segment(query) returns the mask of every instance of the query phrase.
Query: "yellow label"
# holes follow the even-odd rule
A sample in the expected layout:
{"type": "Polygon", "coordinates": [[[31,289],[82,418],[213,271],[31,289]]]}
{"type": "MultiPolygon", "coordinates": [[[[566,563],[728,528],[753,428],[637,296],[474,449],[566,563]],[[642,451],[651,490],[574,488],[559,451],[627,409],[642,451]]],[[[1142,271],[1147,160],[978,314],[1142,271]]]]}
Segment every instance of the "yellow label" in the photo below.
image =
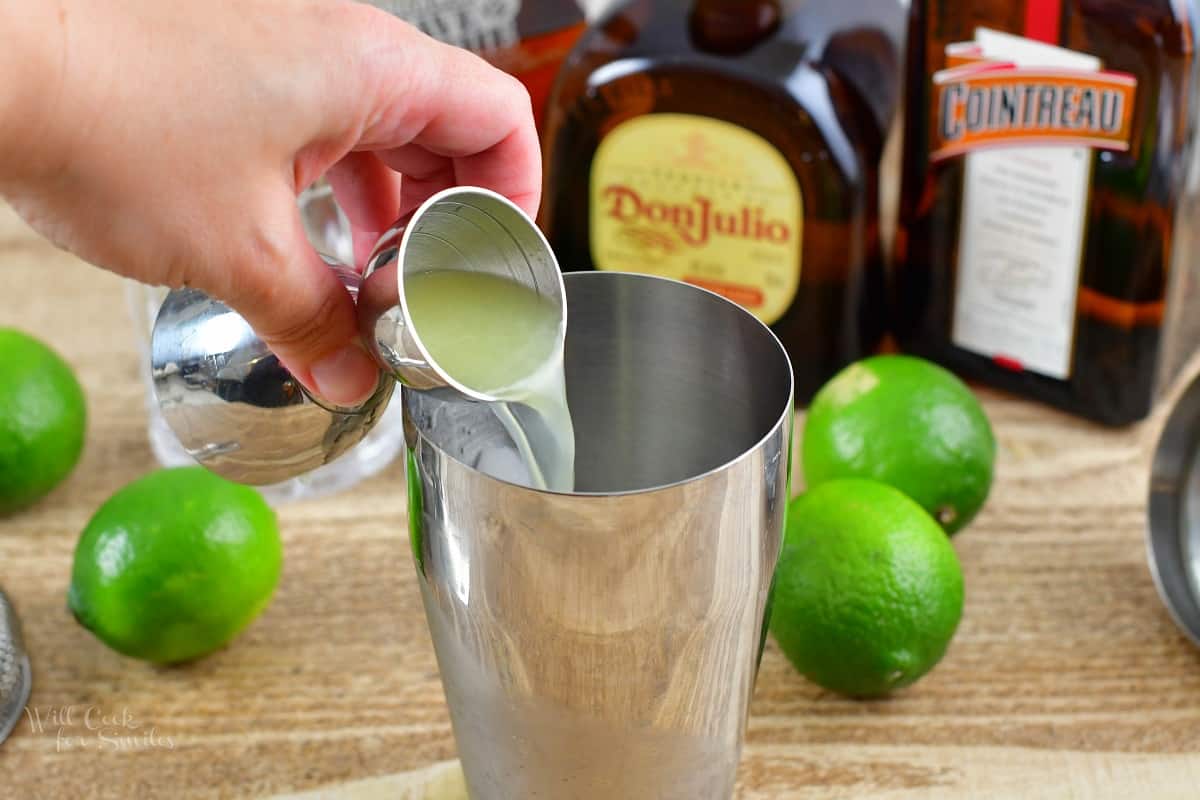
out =
{"type": "Polygon", "coordinates": [[[800,280],[803,203],[797,179],[786,159],[764,138],[731,123],[694,115],[663,113],[635,117],[616,126],[601,142],[593,162],[590,189],[590,235],[592,260],[597,269],[646,273],[681,280],[716,292],[736,301],[769,325],[779,319],[793,303],[800,280]]]}

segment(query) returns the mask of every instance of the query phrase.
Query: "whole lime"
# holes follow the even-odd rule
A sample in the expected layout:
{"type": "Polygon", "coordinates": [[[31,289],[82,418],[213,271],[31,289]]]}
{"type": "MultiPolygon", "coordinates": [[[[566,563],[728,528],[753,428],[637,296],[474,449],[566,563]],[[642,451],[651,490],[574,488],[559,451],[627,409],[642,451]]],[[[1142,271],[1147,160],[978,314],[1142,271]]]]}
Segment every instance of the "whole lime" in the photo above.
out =
{"type": "Polygon", "coordinates": [[[848,366],[821,389],[812,402],[803,433],[802,454],[805,481],[811,487],[832,479],[855,477],[874,479],[896,487],[920,504],[952,535],[967,525],[984,505],[992,484],[996,445],[990,422],[974,394],[952,373],[925,360],[900,354],[872,357],[848,366]]]}
{"type": "Polygon", "coordinates": [[[944,532],[922,508],[895,488],[872,481],[849,478],[821,484],[792,501],[789,507],[785,539],[777,569],[770,629],[779,646],[799,672],[822,687],[852,697],[874,697],[910,685],[934,667],[943,656],[960,621],[963,605],[963,580],[957,556],[944,532]]]}
{"type": "Polygon", "coordinates": [[[267,606],[281,574],[282,549],[274,512],[254,489],[224,480],[198,466],[157,471],[122,488],[95,513],[78,540],[67,604],[79,622],[110,647],[123,654],[158,663],[174,663],[194,659],[220,649],[240,632],[267,606]]]}
{"type": "Polygon", "coordinates": [[[42,498],[66,478],[78,462],[83,447],[86,428],[86,404],[83,391],[71,368],[50,348],[33,337],[9,328],[0,328],[0,516],[28,507],[42,498]]]}

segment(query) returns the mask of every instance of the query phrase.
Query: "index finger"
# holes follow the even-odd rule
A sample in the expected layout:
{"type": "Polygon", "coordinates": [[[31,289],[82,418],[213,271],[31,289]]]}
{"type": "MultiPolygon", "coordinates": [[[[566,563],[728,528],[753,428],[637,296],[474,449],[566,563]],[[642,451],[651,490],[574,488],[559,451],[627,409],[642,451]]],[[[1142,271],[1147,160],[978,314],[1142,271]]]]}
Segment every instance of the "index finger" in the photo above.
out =
{"type": "Polygon", "coordinates": [[[520,82],[467,51],[440,43],[381,11],[379,24],[373,27],[373,45],[364,52],[365,65],[371,73],[373,91],[364,92],[363,129],[354,150],[411,152],[416,148],[452,161],[456,182],[481,186],[508,197],[532,215],[536,214],[541,192],[541,157],[529,94],[520,82]]]}

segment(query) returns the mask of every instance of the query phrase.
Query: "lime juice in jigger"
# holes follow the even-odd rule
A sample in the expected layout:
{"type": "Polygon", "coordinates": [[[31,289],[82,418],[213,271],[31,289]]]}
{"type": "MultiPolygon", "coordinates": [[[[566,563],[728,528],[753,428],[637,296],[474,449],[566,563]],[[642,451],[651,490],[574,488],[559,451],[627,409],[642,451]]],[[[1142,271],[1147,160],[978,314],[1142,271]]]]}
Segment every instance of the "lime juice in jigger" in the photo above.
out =
{"type": "Polygon", "coordinates": [[[535,488],[568,493],[574,488],[574,433],[566,397],[559,307],[522,283],[494,274],[461,270],[437,270],[409,275],[405,280],[405,298],[415,330],[426,350],[448,376],[474,391],[497,399],[494,410],[517,448],[535,488]],[[515,412],[514,404],[521,404],[536,413],[537,421],[515,412]]]}

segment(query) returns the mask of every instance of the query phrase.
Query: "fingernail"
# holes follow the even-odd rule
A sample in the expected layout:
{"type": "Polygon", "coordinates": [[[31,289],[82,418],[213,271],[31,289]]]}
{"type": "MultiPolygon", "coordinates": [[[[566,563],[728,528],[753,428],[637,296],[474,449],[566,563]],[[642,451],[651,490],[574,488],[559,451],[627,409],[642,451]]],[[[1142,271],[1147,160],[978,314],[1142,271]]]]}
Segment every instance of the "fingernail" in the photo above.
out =
{"type": "Polygon", "coordinates": [[[357,406],[366,401],[378,386],[378,369],[373,360],[360,348],[352,344],[315,362],[310,370],[317,393],[325,401],[342,406],[357,406]]]}

